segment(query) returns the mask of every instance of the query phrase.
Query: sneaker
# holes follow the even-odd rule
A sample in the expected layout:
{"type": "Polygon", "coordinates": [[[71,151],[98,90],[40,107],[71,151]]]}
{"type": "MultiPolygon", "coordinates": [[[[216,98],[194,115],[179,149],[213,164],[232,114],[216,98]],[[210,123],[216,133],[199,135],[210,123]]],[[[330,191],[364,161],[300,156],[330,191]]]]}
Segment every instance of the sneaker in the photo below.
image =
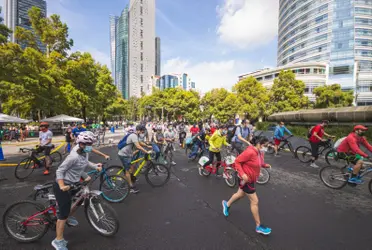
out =
{"type": "Polygon", "coordinates": [[[271,234],[271,230],[272,232],[271,228],[269,228],[261,224],[261,225],[256,227],[256,232],[264,235],[268,235],[271,234]]]}
{"type": "Polygon", "coordinates": [[[45,175],[49,175],[50,173],[48,169],[47,169],[42,173],[45,175]]]}
{"type": "Polygon", "coordinates": [[[140,190],[134,186],[130,188],[130,193],[135,194],[137,194],[140,190]]]}
{"type": "Polygon", "coordinates": [[[53,247],[57,250],[68,250],[67,245],[67,241],[63,240],[58,240],[54,239],[51,244],[52,244],[53,247]]]}
{"type": "Polygon", "coordinates": [[[202,166],[198,168],[199,174],[200,175],[202,176],[203,174],[202,175],[203,167],[202,166]]]}
{"type": "Polygon", "coordinates": [[[280,153],[274,155],[275,157],[279,157],[282,156],[278,154],[280,153]]]}
{"type": "Polygon", "coordinates": [[[176,162],[172,161],[171,163],[174,167],[176,164],[176,162]]]}
{"type": "Polygon", "coordinates": [[[311,162],[310,167],[316,168],[319,168],[319,166],[314,163],[312,163],[311,162]]]}
{"type": "Polygon", "coordinates": [[[67,218],[66,224],[71,227],[75,227],[78,226],[79,223],[78,222],[75,217],[70,216],[70,217],[67,218]]]}
{"type": "Polygon", "coordinates": [[[228,217],[229,215],[229,208],[227,204],[227,201],[223,200],[222,203],[223,209],[223,213],[225,217],[228,217]]]}
{"type": "Polygon", "coordinates": [[[363,179],[362,181],[361,179],[357,177],[352,177],[354,178],[351,178],[347,181],[350,183],[358,184],[362,184],[363,183],[363,179]]]}

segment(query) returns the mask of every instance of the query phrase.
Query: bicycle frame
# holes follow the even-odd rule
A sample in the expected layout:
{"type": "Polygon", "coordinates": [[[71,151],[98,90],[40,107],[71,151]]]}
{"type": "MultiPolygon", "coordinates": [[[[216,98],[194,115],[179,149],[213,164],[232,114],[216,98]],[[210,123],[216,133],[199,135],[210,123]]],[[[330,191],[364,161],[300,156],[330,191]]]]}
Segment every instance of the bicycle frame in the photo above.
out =
{"type": "MultiPolygon", "coordinates": [[[[131,165],[135,164],[139,162],[141,162],[139,166],[133,175],[133,176],[137,177],[144,166],[146,165],[147,161],[144,156],[140,158],[133,161],[131,161],[131,165]]],[[[117,172],[116,175],[120,175],[125,171],[123,167],[122,169],[117,172]]]]}

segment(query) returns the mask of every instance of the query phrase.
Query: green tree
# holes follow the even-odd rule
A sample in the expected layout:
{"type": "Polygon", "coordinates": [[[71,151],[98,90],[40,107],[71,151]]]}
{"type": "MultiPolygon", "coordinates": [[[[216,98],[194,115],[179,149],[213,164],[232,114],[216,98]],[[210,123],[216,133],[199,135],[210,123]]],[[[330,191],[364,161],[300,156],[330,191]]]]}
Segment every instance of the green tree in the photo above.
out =
{"type": "Polygon", "coordinates": [[[205,94],[201,101],[203,108],[203,114],[210,119],[214,116],[217,119],[222,122],[226,122],[229,120],[234,118],[239,109],[239,102],[236,94],[228,92],[226,89],[221,88],[219,89],[213,89],[205,94]]]}
{"type": "Polygon", "coordinates": [[[341,90],[341,86],[338,84],[331,84],[333,85],[328,85],[320,86],[314,89],[313,92],[315,94],[316,98],[315,108],[326,108],[345,107],[352,106],[352,105],[354,98],[354,94],[352,90],[348,91],[343,91],[341,90]]]}
{"type": "MultiPolygon", "coordinates": [[[[2,44],[6,43],[8,38],[12,31],[5,25],[3,23],[3,18],[0,16],[0,44],[2,44]]],[[[1,15],[2,10],[1,6],[0,9],[0,13],[1,15]]]]}
{"type": "Polygon", "coordinates": [[[309,102],[308,97],[304,96],[304,92],[305,86],[304,82],[295,79],[295,74],[291,71],[281,71],[278,77],[274,81],[274,83],[270,91],[270,101],[269,112],[279,112],[292,111],[301,109],[309,107],[309,102]]]}

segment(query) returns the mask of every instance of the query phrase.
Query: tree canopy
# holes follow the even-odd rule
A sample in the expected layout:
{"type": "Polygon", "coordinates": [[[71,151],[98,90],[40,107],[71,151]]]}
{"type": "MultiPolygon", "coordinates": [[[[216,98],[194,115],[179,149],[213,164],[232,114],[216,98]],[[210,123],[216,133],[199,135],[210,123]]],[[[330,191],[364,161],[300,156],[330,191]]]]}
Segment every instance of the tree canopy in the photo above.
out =
{"type": "Polygon", "coordinates": [[[314,89],[313,92],[315,94],[316,98],[315,107],[318,108],[328,108],[343,107],[352,106],[352,104],[354,100],[354,95],[353,91],[342,91],[341,86],[338,84],[332,84],[334,85],[330,85],[320,86],[314,89]]]}

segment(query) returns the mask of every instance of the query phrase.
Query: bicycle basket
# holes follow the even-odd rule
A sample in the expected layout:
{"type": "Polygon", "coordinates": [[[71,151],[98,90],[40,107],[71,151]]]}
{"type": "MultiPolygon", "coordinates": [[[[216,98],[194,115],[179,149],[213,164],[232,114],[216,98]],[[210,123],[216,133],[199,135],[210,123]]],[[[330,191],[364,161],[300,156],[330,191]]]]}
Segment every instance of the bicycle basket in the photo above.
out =
{"type": "Polygon", "coordinates": [[[199,159],[198,163],[199,165],[204,166],[205,163],[209,161],[209,158],[205,156],[203,156],[199,159]]]}
{"type": "Polygon", "coordinates": [[[236,157],[235,157],[231,155],[230,156],[226,156],[225,159],[226,164],[229,165],[230,165],[234,164],[236,157]]]}

